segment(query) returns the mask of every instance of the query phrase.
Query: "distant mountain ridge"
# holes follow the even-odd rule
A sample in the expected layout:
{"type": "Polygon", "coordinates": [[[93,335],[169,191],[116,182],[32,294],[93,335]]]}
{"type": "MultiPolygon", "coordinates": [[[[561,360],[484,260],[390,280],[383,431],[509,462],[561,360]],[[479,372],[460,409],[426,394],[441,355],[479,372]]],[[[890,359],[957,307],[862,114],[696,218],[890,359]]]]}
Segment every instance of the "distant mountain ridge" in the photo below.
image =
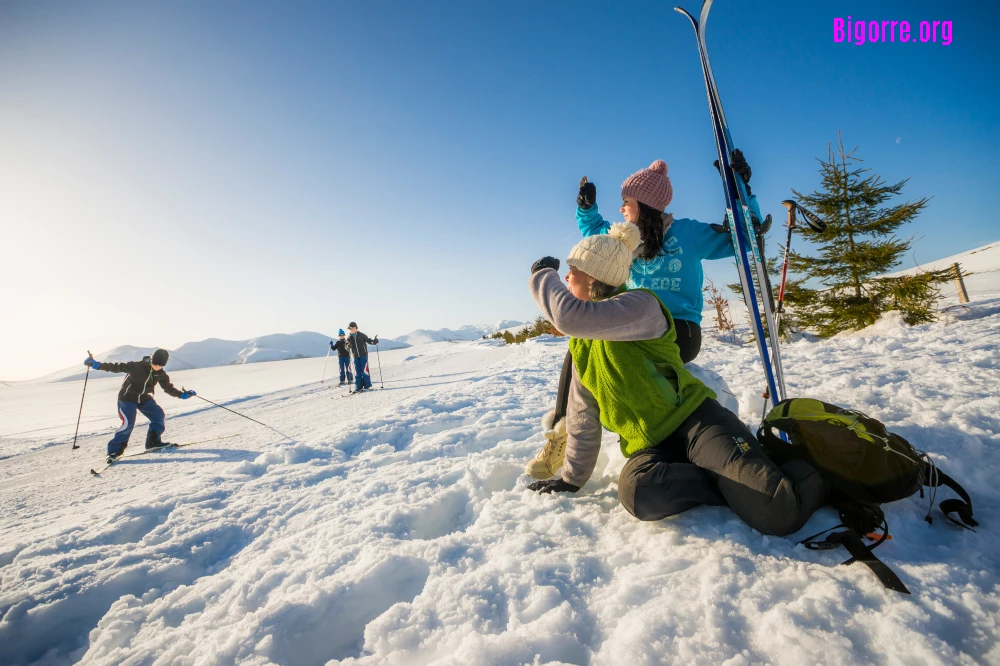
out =
{"type": "MultiPolygon", "coordinates": [[[[170,358],[166,368],[168,372],[188,369],[326,356],[330,340],[336,337],[309,331],[291,334],[275,334],[237,341],[210,338],[202,341],[186,343],[174,350],[170,350],[170,358]]],[[[156,348],[125,345],[94,355],[98,361],[117,362],[138,360],[150,354],[156,348]]],[[[61,370],[33,381],[40,382],[54,382],[78,380],[84,378],[86,371],[82,364],[61,370]]],[[[385,351],[410,347],[408,343],[380,338],[379,350],[385,351]]]]}
{"type": "Polygon", "coordinates": [[[439,329],[417,329],[405,335],[397,337],[396,341],[413,345],[449,341],[469,341],[481,339],[485,335],[490,335],[494,332],[521,326],[526,322],[511,320],[502,320],[493,325],[465,325],[458,329],[443,328],[439,329]]]}

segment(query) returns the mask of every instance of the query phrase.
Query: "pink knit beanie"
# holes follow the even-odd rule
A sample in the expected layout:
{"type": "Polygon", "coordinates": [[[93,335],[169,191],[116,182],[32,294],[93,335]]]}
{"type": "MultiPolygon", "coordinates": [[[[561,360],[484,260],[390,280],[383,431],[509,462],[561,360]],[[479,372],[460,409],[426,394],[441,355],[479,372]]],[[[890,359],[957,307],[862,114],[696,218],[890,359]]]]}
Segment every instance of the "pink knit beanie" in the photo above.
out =
{"type": "Polygon", "coordinates": [[[671,201],[673,192],[671,182],[667,174],[667,164],[661,160],[655,160],[649,168],[638,171],[625,180],[622,187],[622,196],[632,198],[659,211],[664,211],[671,201]]]}

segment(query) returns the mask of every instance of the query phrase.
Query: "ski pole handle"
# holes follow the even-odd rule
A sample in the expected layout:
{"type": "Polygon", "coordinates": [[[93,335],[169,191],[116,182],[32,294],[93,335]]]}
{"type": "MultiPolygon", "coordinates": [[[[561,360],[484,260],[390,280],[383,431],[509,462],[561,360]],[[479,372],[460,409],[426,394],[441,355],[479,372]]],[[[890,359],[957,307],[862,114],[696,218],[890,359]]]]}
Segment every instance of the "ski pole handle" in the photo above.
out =
{"type": "Polygon", "coordinates": [[[781,203],[787,210],[787,226],[791,229],[796,226],[796,209],[797,205],[795,201],[791,200],[785,200],[781,203]]]}

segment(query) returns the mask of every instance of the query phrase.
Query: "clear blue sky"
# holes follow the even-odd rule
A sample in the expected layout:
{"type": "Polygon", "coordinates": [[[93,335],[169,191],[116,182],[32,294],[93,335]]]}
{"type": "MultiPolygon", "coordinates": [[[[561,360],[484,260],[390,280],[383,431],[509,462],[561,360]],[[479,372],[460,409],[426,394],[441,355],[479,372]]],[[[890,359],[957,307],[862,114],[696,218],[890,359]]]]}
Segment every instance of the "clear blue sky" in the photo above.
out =
{"type": "MultiPolygon", "coordinates": [[[[124,344],[173,346],[208,337],[237,338],[302,330],[332,332],[354,318],[368,334],[397,335],[413,330],[537,316],[525,286],[530,264],[542,254],[563,257],[578,239],[573,216],[578,179],[585,174],[596,183],[603,212],[616,220],[623,178],[659,158],[667,161],[676,195],[670,209],[675,215],[718,222],[724,206],[693,32],[670,2],[163,2],[0,2],[0,220],[4,248],[0,274],[0,379],[21,379],[82,361],[85,352],[124,344]]],[[[819,183],[815,162],[838,133],[887,181],[909,178],[908,197],[933,196],[929,210],[907,231],[918,235],[915,260],[927,261],[998,240],[994,195],[999,147],[997,3],[716,1],[707,38],[733,136],[754,167],[753,186],[764,210],[779,218],[791,189],[810,190],[819,183]],[[953,44],[834,44],[833,17],[873,20],[952,20],[953,44]]],[[[714,262],[708,273],[721,282],[734,279],[730,263],[714,262]]]]}

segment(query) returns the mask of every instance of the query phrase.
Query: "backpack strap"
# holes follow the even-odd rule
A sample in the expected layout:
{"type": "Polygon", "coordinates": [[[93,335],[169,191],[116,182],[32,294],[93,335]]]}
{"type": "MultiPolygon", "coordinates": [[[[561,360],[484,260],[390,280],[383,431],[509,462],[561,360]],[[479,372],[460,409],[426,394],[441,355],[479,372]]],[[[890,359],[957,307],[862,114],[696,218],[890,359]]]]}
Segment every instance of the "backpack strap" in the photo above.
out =
{"type": "Polygon", "coordinates": [[[834,549],[842,545],[848,550],[852,557],[841,564],[849,565],[860,561],[870,568],[885,588],[905,594],[910,594],[910,592],[892,569],[873,554],[872,550],[888,538],[888,529],[886,523],[884,532],[880,539],[871,546],[865,545],[857,531],[842,524],[807,538],[801,542],[806,548],[813,550],[827,550],[834,549]],[[823,541],[815,541],[816,537],[841,527],[847,527],[843,531],[830,533],[823,541]]]}
{"type": "Polygon", "coordinates": [[[948,499],[941,502],[939,506],[948,520],[960,527],[975,532],[973,528],[979,525],[973,516],[972,500],[966,490],[953,479],[939,469],[928,464],[925,471],[926,485],[936,487],[943,485],[949,488],[962,499],[948,499]],[[957,515],[961,522],[952,517],[952,513],[957,515]]]}
{"type": "Polygon", "coordinates": [[[849,529],[839,533],[841,542],[852,556],[849,560],[842,563],[847,566],[858,560],[868,566],[871,570],[887,589],[906,594],[911,593],[895,572],[887,565],[875,556],[872,550],[881,540],[872,546],[865,546],[857,532],[852,529],[849,529]]]}
{"type": "Polygon", "coordinates": [[[890,567],[876,557],[872,551],[889,538],[888,524],[880,507],[849,501],[836,503],[841,516],[842,523],[834,527],[809,537],[801,542],[808,550],[831,550],[843,545],[852,556],[842,565],[849,565],[855,562],[861,562],[870,568],[885,588],[905,594],[911,594],[904,584],[890,567]],[[859,533],[877,526],[883,532],[880,538],[870,546],[864,543],[859,533]],[[824,540],[819,541],[815,539],[826,532],[831,532],[824,540]],[[846,528],[838,532],[831,531],[840,528],[846,528]]]}

